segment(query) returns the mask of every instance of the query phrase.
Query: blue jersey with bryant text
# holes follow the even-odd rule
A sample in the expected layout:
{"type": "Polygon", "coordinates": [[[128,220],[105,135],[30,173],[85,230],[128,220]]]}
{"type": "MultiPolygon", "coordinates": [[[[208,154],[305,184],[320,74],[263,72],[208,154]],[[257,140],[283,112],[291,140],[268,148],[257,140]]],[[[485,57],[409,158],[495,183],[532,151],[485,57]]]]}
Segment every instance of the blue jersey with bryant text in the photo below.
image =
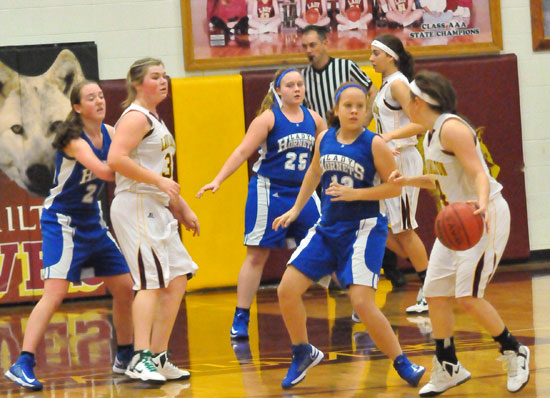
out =
{"type": "Polygon", "coordinates": [[[316,127],[315,122],[308,109],[300,105],[304,116],[302,121],[298,123],[290,122],[278,107],[273,106],[271,110],[273,111],[275,118],[273,129],[270,131],[266,140],[259,149],[259,157],[252,170],[263,176],[278,181],[300,185],[304,177],[311,160],[311,154],[314,146],[316,127]]]}
{"type": "MultiPolygon", "coordinates": [[[[69,157],[59,149],[56,154],[56,167],[54,180],[48,196],[45,200],[44,205],[44,210],[69,215],[78,215],[95,213],[99,216],[98,195],[105,182],[97,177],[74,158],[69,157]]],[[[96,148],[84,132],[81,137],[88,143],[99,160],[106,162],[111,140],[106,127],[102,123],[101,130],[103,137],[103,144],[101,148],[96,148]]]]}
{"type": "Polygon", "coordinates": [[[379,201],[345,201],[331,202],[331,197],[324,193],[332,182],[337,182],[342,185],[357,188],[371,187],[380,183],[374,163],[372,152],[372,141],[376,134],[366,129],[350,144],[343,144],[337,141],[336,135],[338,128],[332,127],[325,134],[320,144],[320,165],[323,171],[321,182],[323,189],[321,219],[321,224],[331,224],[338,221],[345,221],[360,220],[379,216],[379,201]]]}

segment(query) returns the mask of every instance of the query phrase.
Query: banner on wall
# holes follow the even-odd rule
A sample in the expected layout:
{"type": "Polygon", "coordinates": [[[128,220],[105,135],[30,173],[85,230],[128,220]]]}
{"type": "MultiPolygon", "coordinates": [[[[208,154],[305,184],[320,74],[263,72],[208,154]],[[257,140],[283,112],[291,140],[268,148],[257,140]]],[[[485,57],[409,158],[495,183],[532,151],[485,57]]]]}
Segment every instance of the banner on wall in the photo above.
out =
{"type": "MultiPolygon", "coordinates": [[[[40,222],[43,201],[53,180],[55,152],[51,145],[56,125],[65,119],[70,110],[70,92],[75,83],[85,78],[98,80],[97,46],[92,42],[58,44],[0,47],[0,304],[38,300],[44,286],[40,276],[42,261],[40,222]]],[[[90,280],[85,283],[70,285],[69,296],[76,297],[92,292],[96,295],[105,294],[105,289],[95,280],[90,280]]]]}

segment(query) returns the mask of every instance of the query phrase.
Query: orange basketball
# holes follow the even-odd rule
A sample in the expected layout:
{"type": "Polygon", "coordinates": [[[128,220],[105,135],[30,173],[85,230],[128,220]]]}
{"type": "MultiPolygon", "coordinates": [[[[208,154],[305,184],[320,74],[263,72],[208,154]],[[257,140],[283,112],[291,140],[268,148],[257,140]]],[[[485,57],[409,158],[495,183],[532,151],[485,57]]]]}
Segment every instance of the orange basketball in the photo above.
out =
{"type": "Polygon", "coordinates": [[[319,11],[317,8],[311,8],[307,10],[306,9],[305,17],[306,21],[310,24],[314,24],[318,22],[320,16],[319,11]]]}
{"type": "Polygon", "coordinates": [[[435,222],[435,233],[437,237],[443,245],[452,250],[461,251],[466,250],[474,246],[480,239],[483,234],[484,225],[484,221],[481,215],[473,213],[478,206],[464,202],[456,202],[444,207],[437,216],[435,222]]]}
{"type": "Polygon", "coordinates": [[[361,11],[360,8],[356,7],[352,7],[347,10],[346,15],[349,20],[353,22],[355,22],[360,19],[361,15],[361,11]]]}

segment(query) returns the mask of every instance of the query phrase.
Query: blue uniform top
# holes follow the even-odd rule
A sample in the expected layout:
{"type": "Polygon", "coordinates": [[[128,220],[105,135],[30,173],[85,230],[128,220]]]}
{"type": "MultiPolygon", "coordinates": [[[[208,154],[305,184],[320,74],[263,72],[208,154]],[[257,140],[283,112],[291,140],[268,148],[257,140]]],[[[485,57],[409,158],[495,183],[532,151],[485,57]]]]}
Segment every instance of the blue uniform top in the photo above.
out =
{"type": "Polygon", "coordinates": [[[280,181],[284,184],[300,185],[304,177],[311,160],[311,155],[314,145],[315,140],[316,124],[308,109],[304,106],[300,106],[304,116],[303,120],[299,123],[290,122],[278,107],[274,106],[270,109],[274,112],[275,120],[274,125],[266,140],[259,149],[260,156],[258,160],[254,165],[253,170],[258,174],[276,181],[280,181]]]}
{"type": "Polygon", "coordinates": [[[338,128],[332,127],[325,134],[320,144],[320,163],[323,173],[321,181],[323,189],[321,219],[321,224],[328,225],[338,221],[353,221],[379,216],[379,201],[345,201],[331,202],[331,197],[324,193],[329,186],[331,182],[337,182],[343,185],[355,188],[371,187],[379,183],[372,152],[372,141],[376,134],[366,129],[349,145],[338,142],[336,135],[338,128]]]}
{"type": "MultiPolygon", "coordinates": [[[[73,216],[78,216],[95,214],[99,215],[98,195],[105,183],[86,168],[74,158],[69,157],[59,149],[56,154],[56,167],[53,185],[50,189],[49,196],[45,199],[44,206],[44,210],[73,216]]],[[[111,141],[109,134],[104,124],[102,124],[101,129],[103,137],[103,144],[100,149],[96,148],[84,132],[81,137],[88,143],[99,160],[106,161],[111,141]]],[[[94,217],[92,221],[98,220],[94,217]]]]}

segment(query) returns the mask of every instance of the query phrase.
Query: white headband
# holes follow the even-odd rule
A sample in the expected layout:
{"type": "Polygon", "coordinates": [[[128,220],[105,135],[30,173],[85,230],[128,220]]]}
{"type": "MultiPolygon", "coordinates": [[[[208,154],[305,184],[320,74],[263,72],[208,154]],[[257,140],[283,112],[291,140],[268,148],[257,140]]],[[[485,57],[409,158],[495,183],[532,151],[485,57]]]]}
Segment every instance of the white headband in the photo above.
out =
{"type": "Polygon", "coordinates": [[[276,91],[275,87],[275,83],[272,81],[269,88],[272,93],[275,100],[279,107],[280,109],[282,106],[282,101],[276,91]]]}
{"type": "Polygon", "coordinates": [[[410,89],[414,95],[420,98],[426,102],[427,103],[434,106],[440,106],[440,103],[435,99],[421,90],[417,85],[415,81],[412,81],[409,86],[410,89]]]}
{"type": "Polygon", "coordinates": [[[399,60],[399,57],[395,51],[394,51],[388,46],[381,42],[377,40],[374,40],[371,44],[371,46],[374,46],[379,48],[391,56],[397,61],[399,60]]]}

